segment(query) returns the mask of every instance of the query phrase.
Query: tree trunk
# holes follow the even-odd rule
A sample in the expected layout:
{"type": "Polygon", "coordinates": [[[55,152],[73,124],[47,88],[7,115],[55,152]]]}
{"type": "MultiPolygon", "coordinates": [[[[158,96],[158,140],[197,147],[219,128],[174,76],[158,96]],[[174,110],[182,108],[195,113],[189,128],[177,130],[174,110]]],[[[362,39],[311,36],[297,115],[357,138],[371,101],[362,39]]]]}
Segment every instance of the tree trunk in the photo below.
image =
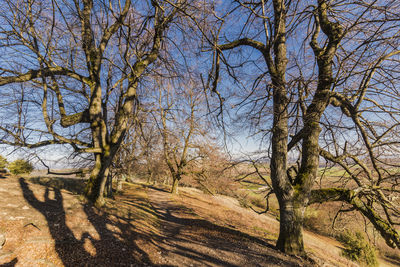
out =
{"type": "Polygon", "coordinates": [[[299,204],[296,204],[292,201],[281,201],[280,204],[280,230],[278,240],[276,246],[279,250],[283,251],[288,254],[303,256],[305,255],[303,240],[303,219],[304,215],[305,207],[299,204]]]}
{"type": "Polygon", "coordinates": [[[104,191],[110,164],[111,161],[109,159],[101,157],[98,153],[95,157],[96,158],[95,165],[91,172],[90,177],[85,189],[85,194],[89,200],[97,206],[103,206],[105,202],[104,197],[104,191]]]}
{"type": "Polygon", "coordinates": [[[172,187],[171,190],[171,194],[176,194],[178,193],[178,189],[179,179],[177,177],[173,177],[172,187]]]}
{"type": "Polygon", "coordinates": [[[153,172],[149,170],[148,173],[147,180],[147,184],[151,184],[150,183],[152,180],[154,185],[153,172]]]}
{"type": "Polygon", "coordinates": [[[108,175],[104,175],[108,178],[106,178],[105,192],[104,196],[107,197],[111,197],[113,196],[112,185],[112,181],[113,177],[110,171],[109,171],[108,175]]]}

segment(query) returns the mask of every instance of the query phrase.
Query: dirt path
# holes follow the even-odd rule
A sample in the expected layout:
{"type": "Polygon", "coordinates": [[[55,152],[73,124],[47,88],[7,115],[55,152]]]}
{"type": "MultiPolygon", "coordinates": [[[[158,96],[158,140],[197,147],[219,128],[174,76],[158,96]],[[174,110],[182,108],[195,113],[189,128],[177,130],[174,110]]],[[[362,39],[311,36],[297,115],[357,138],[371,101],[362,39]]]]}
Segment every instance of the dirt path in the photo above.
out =
{"type": "MultiPolygon", "coordinates": [[[[179,195],[173,197],[167,191],[139,184],[126,184],[123,193],[116,195],[114,200],[109,199],[105,207],[99,210],[84,202],[68,184],[81,188],[74,180],[37,180],[8,176],[0,178],[0,266],[33,266],[37,267],[74,266],[247,266],[310,266],[310,263],[283,254],[273,248],[276,238],[278,223],[273,217],[260,216],[248,209],[241,208],[233,199],[222,196],[209,196],[190,188],[182,188],[179,195]],[[1,244],[2,237],[6,238],[5,244],[1,244]]],[[[328,238],[324,239],[316,235],[305,234],[306,247],[323,260],[321,266],[351,266],[342,258],[334,259],[335,245],[328,238]]]]}
{"type": "MultiPolygon", "coordinates": [[[[259,215],[249,209],[244,208],[240,206],[237,200],[229,197],[217,195],[215,196],[205,195],[201,192],[192,188],[181,188],[180,195],[175,197],[173,202],[171,199],[162,199],[168,197],[166,194],[159,194],[158,201],[162,200],[165,205],[179,205],[173,204],[174,201],[186,207],[186,209],[192,209],[192,213],[209,222],[230,228],[234,228],[236,232],[244,233],[249,236],[262,238],[264,245],[268,246],[268,250],[265,253],[274,255],[278,253],[272,248],[276,241],[279,228],[279,223],[276,219],[266,215],[259,215]]],[[[305,231],[304,238],[306,249],[312,258],[321,266],[358,266],[358,265],[340,256],[340,250],[338,242],[329,238],[305,231]]],[[[262,264],[270,264],[267,260],[262,264]]],[[[152,194],[149,190],[150,200],[152,194]]],[[[227,244],[228,247],[233,244],[227,244]]],[[[246,254],[246,251],[240,252],[246,254]]],[[[256,261],[257,265],[260,262],[256,261]]]]}
{"type": "Polygon", "coordinates": [[[190,209],[178,204],[170,198],[170,194],[160,190],[145,187],[141,185],[127,185],[122,195],[117,195],[115,200],[109,200],[104,208],[99,210],[80,201],[78,196],[70,191],[54,187],[53,183],[42,181],[40,185],[33,183],[32,180],[15,177],[5,177],[0,180],[0,234],[5,234],[6,242],[0,250],[0,266],[44,266],[48,267],[63,266],[266,266],[305,266],[300,260],[294,259],[276,251],[265,241],[249,236],[231,228],[220,226],[199,217],[190,209]]]}
{"type": "Polygon", "coordinates": [[[294,258],[289,257],[277,251],[264,241],[242,233],[236,230],[219,226],[201,218],[192,212],[194,211],[187,208],[172,200],[169,194],[161,190],[153,188],[148,188],[148,193],[150,202],[154,209],[159,214],[160,224],[162,230],[162,234],[165,239],[161,246],[161,252],[163,259],[162,264],[178,266],[306,266],[308,265],[294,258]]]}

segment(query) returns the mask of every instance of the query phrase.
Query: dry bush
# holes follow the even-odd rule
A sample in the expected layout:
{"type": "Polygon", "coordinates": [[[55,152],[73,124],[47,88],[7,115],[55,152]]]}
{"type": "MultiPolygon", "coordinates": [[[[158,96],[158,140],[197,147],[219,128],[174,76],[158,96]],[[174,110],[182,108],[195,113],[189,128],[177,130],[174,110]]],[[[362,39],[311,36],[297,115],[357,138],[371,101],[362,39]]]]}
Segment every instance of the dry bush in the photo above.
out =
{"type": "Polygon", "coordinates": [[[303,225],[306,229],[320,233],[321,231],[324,227],[323,223],[320,222],[321,218],[319,210],[315,209],[311,207],[307,207],[305,214],[304,213],[303,225]]]}
{"type": "Polygon", "coordinates": [[[250,204],[253,206],[264,209],[266,206],[266,201],[264,196],[262,195],[250,194],[249,197],[250,204]]]}
{"type": "Polygon", "coordinates": [[[191,162],[187,168],[186,173],[180,184],[197,188],[208,194],[220,194],[230,196],[234,196],[236,191],[240,188],[239,183],[235,182],[234,178],[236,177],[235,170],[231,168],[232,164],[226,156],[221,151],[218,146],[211,144],[203,144],[199,149],[199,159],[191,162]]]}
{"type": "MultiPolygon", "coordinates": [[[[337,235],[337,231],[332,227],[332,223],[337,213],[338,209],[340,209],[340,205],[337,203],[325,203],[321,205],[319,204],[312,205],[307,208],[305,213],[303,222],[304,228],[313,232],[323,235],[332,237],[337,235]]],[[[345,222],[339,217],[339,222],[335,223],[345,227],[342,222],[345,222]]]]}

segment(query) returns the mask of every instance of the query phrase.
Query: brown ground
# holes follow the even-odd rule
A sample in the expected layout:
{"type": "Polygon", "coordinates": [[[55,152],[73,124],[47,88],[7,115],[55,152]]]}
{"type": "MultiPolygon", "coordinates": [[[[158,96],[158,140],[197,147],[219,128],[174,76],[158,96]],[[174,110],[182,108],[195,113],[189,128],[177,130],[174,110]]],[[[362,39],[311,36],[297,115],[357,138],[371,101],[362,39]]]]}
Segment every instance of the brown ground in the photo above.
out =
{"type": "MultiPolygon", "coordinates": [[[[264,215],[260,216],[249,210],[242,208],[231,198],[219,196],[208,196],[194,189],[185,188],[181,190],[179,196],[172,197],[163,189],[137,184],[126,184],[124,194],[116,196],[115,200],[109,200],[103,209],[99,210],[83,202],[76,192],[79,188],[76,182],[70,184],[71,180],[27,179],[3,175],[0,179],[0,233],[5,235],[6,241],[0,252],[0,266],[7,266],[311,266],[310,262],[284,255],[273,248],[278,227],[276,220],[264,215]]],[[[314,260],[323,266],[352,266],[352,263],[338,256],[340,252],[339,245],[330,239],[307,233],[305,239],[308,251],[314,260]]]]}

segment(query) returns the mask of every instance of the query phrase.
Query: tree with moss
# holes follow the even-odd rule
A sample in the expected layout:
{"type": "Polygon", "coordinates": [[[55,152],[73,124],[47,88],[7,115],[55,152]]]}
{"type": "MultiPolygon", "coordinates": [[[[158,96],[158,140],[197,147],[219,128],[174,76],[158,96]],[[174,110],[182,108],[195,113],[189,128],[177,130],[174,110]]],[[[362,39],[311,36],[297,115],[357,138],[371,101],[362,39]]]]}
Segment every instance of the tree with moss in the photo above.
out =
{"type": "Polygon", "coordinates": [[[85,191],[88,198],[99,206],[104,204],[104,188],[111,164],[128,130],[129,123],[139,107],[139,97],[143,79],[152,69],[159,58],[169,66],[166,41],[169,30],[178,16],[178,10],[184,10],[190,2],[180,0],[168,2],[155,0],[132,2],[131,0],[121,1],[103,0],[99,1],[87,0],[59,1],[4,0],[0,13],[0,45],[2,49],[0,69],[0,84],[4,99],[7,103],[8,114],[0,124],[1,143],[18,147],[34,148],[57,144],[68,145],[78,154],[90,154],[94,164],[85,191]],[[15,112],[14,116],[9,116],[10,112],[15,112]]]}
{"type": "Polygon", "coordinates": [[[214,55],[209,88],[219,99],[222,108],[233,102],[232,107],[238,107],[237,112],[247,125],[264,140],[268,140],[267,157],[270,161],[271,182],[263,180],[278,199],[280,215],[280,231],[276,246],[283,252],[299,255],[305,255],[303,240],[303,223],[306,206],[331,201],[341,201],[345,203],[341,211],[355,210],[364,215],[378,231],[389,246],[400,248],[400,237],[396,228],[400,224],[398,168],[399,164],[397,155],[400,143],[398,131],[400,119],[398,102],[400,80],[398,74],[400,52],[398,28],[400,6],[395,0],[385,4],[375,1],[355,1],[341,2],[320,0],[314,1],[294,1],[274,0],[270,1],[234,1],[228,10],[221,9],[216,16],[220,24],[209,38],[214,55]],[[324,164],[327,169],[336,168],[343,170],[344,174],[339,177],[327,177],[319,170],[324,164]],[[228,91],[219,80],[231,76],[233,96],[229,101],[228,91]]]}

